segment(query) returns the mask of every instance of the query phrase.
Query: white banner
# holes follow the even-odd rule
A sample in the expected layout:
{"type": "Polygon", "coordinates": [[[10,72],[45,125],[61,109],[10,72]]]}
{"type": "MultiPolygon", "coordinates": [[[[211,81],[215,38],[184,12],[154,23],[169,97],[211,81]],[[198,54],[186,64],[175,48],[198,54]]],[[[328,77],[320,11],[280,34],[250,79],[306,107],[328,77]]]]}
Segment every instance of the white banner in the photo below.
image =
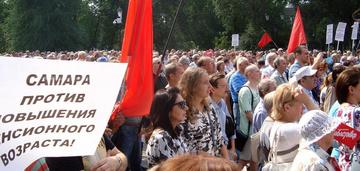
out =
{"type": "Polygon", "coordinates": [[[0,170],[23,170],[34,161],[42,157],[74,156],[93,155],[103,134],[109,119],[123,79],[127,64],[50,60],[0,57],[0,170]]]}
{"type": "Polygon", "coordinates": [[[326,39],[326,44],[331,44],[333,41],[333,24],[329,24],[328,26],[327,24],[326,39]]]}
{"type": "Polygon", "coordinates": [[[344,41],[344,38],[346,26],[348,24],[341,22],[339,22],[337,26],[335,38],[336,41],[344,41]]]}
{"type": "Polygon", "coordinates": [[[230,46],[236,47],[234,46],[239,46],[239,34],[232,34],[232,45],[230,46]]]}
{"type": "Polygon", "coordinates": [[[354,22],[354,24],[352,26],[352,34],[351,38],[352,40],[356,40],[358,35],[359,22],[354,22]]]}

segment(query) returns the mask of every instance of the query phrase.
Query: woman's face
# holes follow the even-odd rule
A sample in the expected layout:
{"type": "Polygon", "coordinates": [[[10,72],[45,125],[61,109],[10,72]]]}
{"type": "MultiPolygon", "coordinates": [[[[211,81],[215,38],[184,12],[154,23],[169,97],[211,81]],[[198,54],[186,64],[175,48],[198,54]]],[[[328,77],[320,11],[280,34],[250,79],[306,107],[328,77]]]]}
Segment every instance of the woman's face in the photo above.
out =
{"type": "Polygon", "coordinates": [[[185,101],[179,93],[177,97],[177,98],[174,104],[174,105],[171,110],[170,113],[169,117],[171,122],[175,123],[179,123],[178,124],[184,121],[185,121],[186,117],[186,110],[188,110],[188,108],[185,101]]]}
{"type": "Polygon", "coordinates": [[[350,88],[350,95],[351,95],[356,98],[358,104],[360,104],[360,79],[359,82],[356,86],[352,86],[348,87],[350,88]]]}
{"type": "Polygon", "coordinates": [[[207,74],[203,74],[200,78],[198,84],[194,90],[194,93],[196,97],[200,98],[204,98],[208,97],[210,89],[210,85],[208,76],[207,74]]]}

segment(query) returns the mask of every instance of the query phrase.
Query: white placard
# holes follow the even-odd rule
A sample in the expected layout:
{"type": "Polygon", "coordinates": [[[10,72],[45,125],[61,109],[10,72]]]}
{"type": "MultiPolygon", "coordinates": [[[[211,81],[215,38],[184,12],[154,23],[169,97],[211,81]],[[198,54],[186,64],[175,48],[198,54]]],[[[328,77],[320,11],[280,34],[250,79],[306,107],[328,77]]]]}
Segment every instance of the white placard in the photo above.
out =
{"type": "Polygon", "coordinates": [[[1,106],[0,111],[0,170],[23,170],[34,161],[42,157],[74,156],[93,155],[103,134],[109,119],[123,79],[127,64],[72,61],[67,61],[0,57],[0,102],[1,106]]]}
{"type": "Polygon", "coordinates": [[[326,44],[331,44],[333,41],[333,24],[329,24],[328,26],[327,24],[326,39],[326,44]]]}
{"type": "Polygon", "coordinates": [[[336,41],[344,41],[344,38],[346,26],[348,24],[341,22],[339,22],[337,26],[335,38],[336,41]]]}
{"type": "Polygon", "coordinates": [[[351,38],[352,40],[356,40],[358,35],[359,22],[354,22],[354,24],[352,26],[352,34],[351,38]]]}
{"type": "Polygon", "coordinates": [[[238,46],[239,46],[239,34],[232,34],[232,45],[233,47],[238,46]]]}

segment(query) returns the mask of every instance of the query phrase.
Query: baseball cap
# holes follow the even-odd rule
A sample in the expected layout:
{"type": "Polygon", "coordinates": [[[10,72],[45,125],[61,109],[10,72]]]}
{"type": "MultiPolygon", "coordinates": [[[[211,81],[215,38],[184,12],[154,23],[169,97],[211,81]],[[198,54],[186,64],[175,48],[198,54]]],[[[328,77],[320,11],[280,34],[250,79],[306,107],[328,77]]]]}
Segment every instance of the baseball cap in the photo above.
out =
{"type": "Polygon", "coordinates": [[[295,84],[301,79],[306,76],[312,76],[316,74],[317,70],[311,68],[313,67],[310,66],[305,66],[303,67],[296,71],[296,72],[293,76],[289,81],[290,84],[295,84]]]}

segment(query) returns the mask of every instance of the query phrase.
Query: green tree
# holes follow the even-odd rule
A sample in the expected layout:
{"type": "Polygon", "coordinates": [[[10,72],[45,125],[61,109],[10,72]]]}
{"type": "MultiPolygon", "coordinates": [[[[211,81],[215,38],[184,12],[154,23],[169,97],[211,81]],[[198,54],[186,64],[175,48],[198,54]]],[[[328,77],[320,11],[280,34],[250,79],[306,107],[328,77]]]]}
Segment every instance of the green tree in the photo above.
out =
{"type": "Polygon", "coordinates": [[[53,0],[49,1],[37,0],[11,0],[13,1],[8,1],[10,6],[10,11],[7,22],[7,30],[9,34],[10,48],[17,51],[28,50],[43,50],[41,51],[49,50],[53,51],[64,50],[75,50],[82,47],[82,42],[81,40],[82,36],[77,23],[77,18],[78,10],[80,7],[81,0],[53,0]]]}
{"type": "Polygon", "coordinates": [[[5,30],[4,26],[5,22],[5,19],[7,15],[7,4],[3,1],[5,0],[0,0],[0,52],[4,52],[6,49],[7,43],[6,45],[5,34],[5,30]]]}

